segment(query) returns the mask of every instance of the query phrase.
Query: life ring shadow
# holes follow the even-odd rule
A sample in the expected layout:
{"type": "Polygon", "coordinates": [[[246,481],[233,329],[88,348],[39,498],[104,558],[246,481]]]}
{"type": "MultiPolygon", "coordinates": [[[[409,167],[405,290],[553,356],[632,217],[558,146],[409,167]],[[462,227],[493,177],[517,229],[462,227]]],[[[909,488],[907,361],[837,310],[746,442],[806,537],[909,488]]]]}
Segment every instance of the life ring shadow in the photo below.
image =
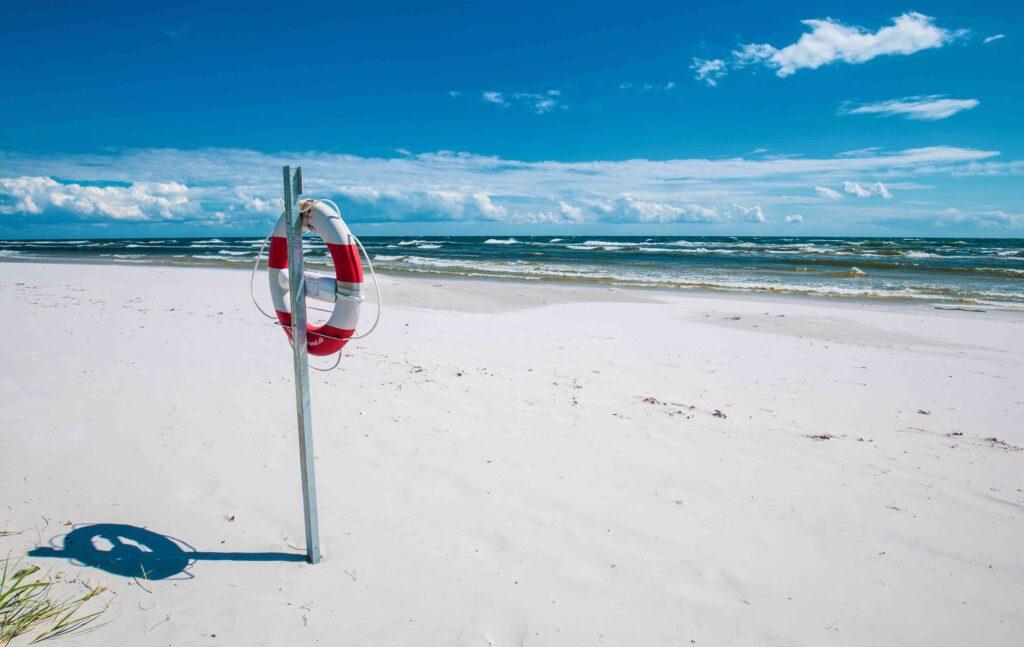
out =
{"type": "Polygon", "coordinates": [[[183,574],[187,579],[193,576],[187,569],[198,560],[227,561],[282,561],[293,562],[306,561],[305,555],[279,552],[266,552],[258,553],[197,551],[184,541],[139,527],[123,524],[90,524],[76,527],[63,538],[62,546],[58,546],[55,538],[48,547],[40,547],[29,551],[28,556],[66,558],[79,565],[93,567],[119,576],[152,580],[160,580],[183,574]]]}

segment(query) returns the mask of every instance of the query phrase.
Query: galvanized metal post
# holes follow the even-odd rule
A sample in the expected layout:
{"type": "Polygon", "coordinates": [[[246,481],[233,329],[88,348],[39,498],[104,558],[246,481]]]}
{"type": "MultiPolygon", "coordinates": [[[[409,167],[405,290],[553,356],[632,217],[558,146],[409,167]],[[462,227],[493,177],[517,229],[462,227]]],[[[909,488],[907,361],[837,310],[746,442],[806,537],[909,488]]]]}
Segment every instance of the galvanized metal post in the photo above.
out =
{"type": "Polygon", "coordinates": [[[293,175],[289,166],[283,166],[285,213],[286,217],[292,335],[301,477],[303,497],[307,560],[314,565],[321,560],[319,539],[311,417],[311,405],[308,366],[307,339],[307,322],[305,296],[300,198],[303,191],[301,167],[297,167],[293,175]]]}

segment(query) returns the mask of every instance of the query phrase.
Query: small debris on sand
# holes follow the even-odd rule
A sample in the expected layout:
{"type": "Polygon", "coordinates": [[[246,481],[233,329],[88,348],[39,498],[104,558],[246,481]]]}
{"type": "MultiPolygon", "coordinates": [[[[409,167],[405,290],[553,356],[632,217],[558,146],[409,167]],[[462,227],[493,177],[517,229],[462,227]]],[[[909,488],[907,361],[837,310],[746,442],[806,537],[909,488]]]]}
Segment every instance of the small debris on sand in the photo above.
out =
{"type": "Polygon", "coordinates": [[[645,403],[655,405],[659,405],[664,404],[652,396],[644,396],[641,400],[645,403]]]}
{"type": "Polygon", "coordinates": [[[931,412],[926,410],[920,409],[916,412],[919,414],[924,415],[931,415],[931,412]]]}
{"type": "Polygon", "coordinates": [[[995,437],[990,437],[982,439],[992,444],[992,446],[998,448],[1010,451],[1024,451],[1024,448],[1013,445],[995,437]]]}
{"type": "Polygon", "coordinates": [[[828,433],[824,433],[820,434],[808,435],[806,437],[816,440],[829,440],[834,438],[834,436],[828,433]]]}
{"type": "Polygon", "coordinates": [[[230,515],[224,515],[224,519],[229,522],[231,522],[235,521],[236,517],[236,516],[232,514],[230,515]]]}
{"type": "Polygon", "coordinates": [[[712,415],[716,417],[724,419],[728,416],[722,411],[718,409],[714,410],[714,411],[712,415]]]}

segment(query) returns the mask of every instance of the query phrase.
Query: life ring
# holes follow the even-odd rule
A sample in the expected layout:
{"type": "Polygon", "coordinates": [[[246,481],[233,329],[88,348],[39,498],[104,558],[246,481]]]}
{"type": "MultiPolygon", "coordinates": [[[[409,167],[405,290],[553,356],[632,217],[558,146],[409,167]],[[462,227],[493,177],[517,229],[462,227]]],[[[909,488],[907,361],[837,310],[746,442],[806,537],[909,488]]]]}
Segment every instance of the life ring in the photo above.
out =
{"type": "MultiPolygon", "coordinates": [[[[355,331],[362,297],[363,272],[356,240],[338,212],[318,200],[303,200],[299,205],[303,232],[312,231],[321,237],[328,248],[335,270],[336,289],[334,295],[334,308],[328,321],[320,326],[307,325],[307,348],[310,355],[325,356],[340,351],[355,331]]],[[[272,233],[268,262],[270,291],[277,318],[288,336],[292,338],[290,304],[287,298],[287,282],[281,272],[288,269],[287,227],[284,213],[272,233]]],[[[307,291],[310,284],[307,278],[307,291]]]]}

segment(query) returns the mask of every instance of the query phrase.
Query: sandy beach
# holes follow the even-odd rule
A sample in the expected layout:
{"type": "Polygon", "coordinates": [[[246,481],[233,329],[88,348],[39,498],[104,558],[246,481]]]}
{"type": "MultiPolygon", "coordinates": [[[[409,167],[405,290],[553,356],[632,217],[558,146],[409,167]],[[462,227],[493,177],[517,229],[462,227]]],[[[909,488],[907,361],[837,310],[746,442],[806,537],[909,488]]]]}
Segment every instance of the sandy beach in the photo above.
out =
{"type": "MultiPolygon", "coordinates": [[[[339,370],[311,375],[323,563],[314,566],[288,559],[303,543],[291,354],[283,333],[253,309],[245,270],[72,264],[2,263],[0,273],[3,438],[0,465],[0,550],[78,580],[109,586],[110,624],[61,645],[1014,645],[1024,632],[1024,313],[939,310],[929,305],[619,289],[588,285],[381,277],[387,307],[378,332],[348,347],[339,370]],[[90,524],[122,524],[176,539],[198,555],[146,582],[82,564],[64,538],[90,524]]],[[[256,296],[266,298],[262,274],[256,296]]]]}

